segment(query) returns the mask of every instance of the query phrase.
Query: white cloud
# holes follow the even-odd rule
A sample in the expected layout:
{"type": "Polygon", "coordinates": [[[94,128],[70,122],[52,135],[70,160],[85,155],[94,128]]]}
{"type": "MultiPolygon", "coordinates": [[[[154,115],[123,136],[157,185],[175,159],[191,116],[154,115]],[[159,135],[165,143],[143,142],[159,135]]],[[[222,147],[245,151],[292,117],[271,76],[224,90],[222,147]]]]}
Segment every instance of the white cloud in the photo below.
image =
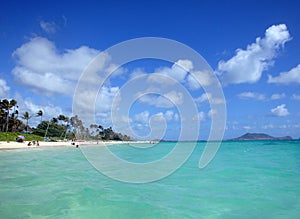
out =
{"type": "Polygon", "coordinates": [[[0,99],[3,98],[8,98],[8,95],[10,88],[7,84],[6,81],[0,78],[0,99]]]}
{"type": "Polygon", "coordinates": [[[289,113],[287,108],[286,108],[285,104],[282,104],[278,106],[272,109],[271,108],[271,113],[275,116],[284,117],[289,115],[291,113],[289,113]]]}
{"type": "Polygon", "coordinates": [[[206,116],[205,112],[201,111],[199,112],[198,113],[193,119],[200,122],[206,120],[206,116]]]}
{"type": "Polygon", "coordinates": [[[160,96],[153,94],[147,94],[138,99],[139,102],[147,104],[151,106],[159,107],[164,108],[171,108],[175,106],[169,101],[169,100],[162,96],[160,96]]]}
{"type": "Polygon", "coordinates": [[[183,102],[183,95],[181,92],[171,91],[162,95],[150,94],[145,95],[139,98],[139,101],[143,103],[145,103],[149,105],[164,108],[171,108],[175,106],[181,105],[183,102]]]}
{"type": "MultiPolygon", "coordinates": [[[[170,67],[162,67],[155,70],[154,73],[150,74],[147,81],[158,84],[162,84],[165,86],[172,85],[176,82],[181,83],[188,86],[190,89],[195,90],[199,89],[203,86],[207,86],[213,84],[213,72],[196,70],[193,65],[192,61],[188,60],[179,60],[170,67]],[[174,78],[175,82],[169,79],[168,77],[174,78]],[[159,75],[168,76],[166,77],[159,77],[159,75]]],[[[146,75],[142,69],[137,69],[131,74],[131,78],[141,75],[146,75]]]]}
{"type": "Polygon", "coordinates": [[[165,117],[167,121],[178,121],[179,119],[179,115],[178,114],[173,112],[174,111],[168,110],[164,113],[164,117],[165,117]]]}
{"type": "Polygon", "coordinates": [[[114,99],[117,95],[119,91],[119,87],[110,87],[102,86],[100,90],[97,99],[97,103],[96,107],[97,111],[104,112],[111,111],[109,110],[113,107],[112,106],[114,99]]]}
{"type": "Polygon", "coordinates": [[[241,49],[237,49],[236,55],[227,61],[221,60],[218,65],[217,73],[221,76],[222,79],[225,84],[232,83],[253,83],[258,81],[261,77],[263,71],[267,70],[269,66],[273,65],[274,58],[276,57],[279,49],[284,46],[285,43],[291,39],[290,35],[287,28],[285,24],[281,24],[279,25],[273,25],[267,29],[263,38],[257,37],[255,43],[248,45],[246,50],[241,49]]]}
{"type": "Polygon", "coordinates": [[[140,123],[144,124],[148,123],[150,114],[149,111],[144,111],[140,113],[135,115],[133,121],[142,124],[140,123]]]}
{"type": "Polygon", "coordinates": [[[162,68],[160,68],[155,71],[155,73],[166,75],[173,78],[177,81],[181,83],[186,82],[186,78],[188,74],[189,71],[190,73],[193,69],[193,63],[189,60],[179,60],[173,64],[171,68],[166,68],[168,67],[162,68]]]}
{"type": "Polygon", "coordinates": [[[166,122],[166,118],[165,118],[163,113],[161,112],[154,114],[151,118],[152,122],[165,123],[166,122]]]}
{"type": "Polygon", "coordinates": [[[282,94],[274,94],[271,96],[271,100],[275,100],[282,99],[286,97],[285,93],[280,93],[282,94]]]}
{"type": "Polygon", "coordinates": [[[265,95],[259,93],[251,92],[243,92],[242,94],[241,92],[238,96],[239,98],[244,99],[252,99],[259,100],[263,100],[265,99],[265,95]]]}
{"type": "Polygon", "coordinates": [[[119,92],[119,87],[114,87],[102,86],[97,94],[97,89],[92,87],[87,88],[82,90],[76,94],[76,98],[75,105],[73,105],[73,113],[78,115],[84,123],[88,125],[94,123],[94,119],[98,120],[102,123],[111,124],[111,112],[114,101],[118,97],[117,95],[119,92]],[[93,117],[96,115],[96,118],[93,117]]]}
{"type": "Polygon", "coordinates": [[[168,72],[169,76],[173,77],[175,79],[180,82],[183,82],[185,78],[188,73],[189,72],[193,70],[193,63],[189,60],[178,60],[178,61],[174,63],[171,69],[173,71],[168,72]]]}
{"type": "MultiPolygon", "coordinates": [[[[49,103],[41,105],[34,103],[31,99],[27,98],[28,99],[24,99],[18,94],[16,94],[16,96],[17,97],[13,98],[17,100],[17,106],[18,104],[20,110],[22,110],[19,116],[22,116],[22,112],[23,113],[27,111],[31,117],[31,119],[29,121],[29,125],[32,126],[37,126],[40,122],[40,117],[36,117],[36,113],[40,110],[44,111],[43,112],[43,120],[49,120],[53,118],[53,117],[57,117],[58,115],[63,114],[65,115],[60,107],[52,105],[53,104],[49,103]]],[[[71,115],[67,115],[65,116],[69,116],[71,115]]]]}
{"type": "Polygon", "coordinates": [[[211,119],[215,114],[216,116],[218,112],[217,111],[217,110],[212,109],[210,110],[209,110],[208,115],[211,119]]]}
{"type": "Polygon", "coordinates": [[[175,64],[181,66],[181,68],[182,68],[187,72],[191,72],[189,71],[193,70],[194,67],[192,62],[189,60],[177,60],[179,61],[175,62],[175,64]]]}
{"type": "Polygon", "coordinates": [[[211,104],[220,104],[224,103],[224,99],[218,98],[213,98],[213,95],[210,93],[203,93],[203,94],[194,100],[197,103],[202,103],[208,101],[210,101],[211,104]]]}
{"type": "Polygon", "coordinates": [[[50,34],[54,34],[56,31],[58,27],[55,23],[56,22],[50,22],[40,21],[40,26],[46,33],[50,34]]]}
{"type": "Polygon", "coordinates": [[[167,110],[165,113],[161,112],[154,114],[151,119],[152,119],[157,122],[165,122],[165,121],[169,122],[174,121],[178,121],[179,117],[179,115],[170,110],[167,110]]]}
{"type": "Polygon", "coordinates": [[[43,114],[44,118],[51,118],[56,117],[61,114],[63,114],[63,112],[61,108],[56,106],[50,105],[52,104],[42,105],[38,105],[34,103],[29,99],[27,99],[24,101],[23,110],[24,110],[28,111],[31,115],[35,115],[39,110],[42,110],[44,115],[43,114]]]}
{"type": "Polygon", "coordinates": [[[212,74],[211,72],[205,71],[193,71],[191,75],[190,73],[187,77],[187,84],[192,90],[196,90],[201,88],[203,86],[208,86],[212,84],[213,83],[212,74]]]}
{"type": "Polygon", "coordinates": [[[166,98],[170,101],[175,105],[177,106],[182,104],[183,102],[183,94],[181,92],[171,91],[167,93],[163,96],[166,98]]]}
{"type": "MultiPolygon", "coordinates": [[[[112,123],[106,119],[110,116],[112,102],[120,88],[108,85],[104,85],[99,89],[100,84],[104,82],[101,74],[107,74],[112,70],[117,69],[117,66],[112,63],[110,56],[95,49],[90,48],[85,45],[73,50],[69,50],[59,51],[56,47],[54,43],[45,38],[37,37],[24,44],[12,54],[16,59],[17,63],[12,72],[15,78],[19,83],[24,85],[39,95],[54,96],[71,98],[74,94],[75,88],[77,89],[76,96],[75,113],[79,115],[82,120],[89,120],[92,111],[90,108],[95,106],[95,112],[97,117],[108,123],[112,123]],[[79,77],[80,79],[80,86],[76,88],[79,77]],[[97,56],[96,62],[90,62],[97,56]],[[86,71],[85,77],[81,77],[84,71],[86,71]],[[89,64],[88,73],[86,69],[89,64]]],[[[119,74],[124,69],[118,69],[115,75],[119,74]]],[[[94,121],[85,121],[89,123],[94,121]]]]}
{"type": "Polygon", "coordinates": [[[140,124],[148,124],[150,118],[155,121],[169,121],[167,122],[174,121],[178,121],[179,117],[179,115],[170,110],[167,110],[164,114],[163,112],[159,112],[151,116],[149,111],[147,110],[135,115],[131,121],[140,124]]]}
{"type": "Polygon", "coordinates": [[[207,93],[203,93],[202,95],[197,98],[195,98],[195,102],[200,103],[202,103],[208,101],[209,96],[208,98],[209,94],[207,93]]]}
{"type": "Polygon", "coordinates": [[[294,94],[293,93],[292,99],[299,100],[300,100],[300,95],[294,94]]]}
{"type": "Polygon", "coordinates": [[[285,84],[296,83],[300,83],[300,64],[296,67],[291,69],[290,71],[286,72],[281,72],[278,77],[273,77],[270,75],[268,75],[268,83],[281,83],[285,84]]]}
{"type": "Polygon", "coordinates": [[[21,83],[40,94],[41,93],[48,95],[55,94],[62,94],[68,96],[72,96],[78,78],[89,63],[100,51],[83,46],[74,50],[67,50],[62,53],[58,51],[54,43],[42,37],[37,37],[30,40],[29,42],[24,44],[13,53],[13,55],[17,60],[17,64],[12,72],[17,80],[21,83]]]}

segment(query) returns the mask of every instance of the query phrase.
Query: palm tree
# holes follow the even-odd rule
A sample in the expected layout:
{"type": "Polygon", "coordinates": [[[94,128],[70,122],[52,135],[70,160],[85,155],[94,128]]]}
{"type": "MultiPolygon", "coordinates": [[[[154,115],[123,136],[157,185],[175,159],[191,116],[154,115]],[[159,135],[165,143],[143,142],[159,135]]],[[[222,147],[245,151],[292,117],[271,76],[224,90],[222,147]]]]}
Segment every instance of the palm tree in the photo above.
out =
{"type": "Polygon", "coordinates": [[[102,139],[104,135],[103,129],[104,131],[104,129],[102,125],[99,125],[98,128],[98,132],[99,132],[98,136],[102,139]]]}
{"type": "Polygon", "coordinates": [[[2,108],[1,106],[0,113],[0,119],[1,127],[1,131],[4,131],[4,127],[6,123],[6,114],[2,108]]]}
{"type": "Polygon", "coordinates": [[[67,131],[69,127],[69,121],[70,121],[69,117],[65,116],[64,122],[66,122],[66,129],[64,139],[66,139],[67,131]]]}
{"type": "Polygon", "coordinates": [[[32,116],[31,117],[27,111],[23,114],[22,118],[26,120],[26,134],[28,131],[28,121],[32,116]]]}
{"type": "Polygon", "coordinates": [[[36,115],[38,118],[40,116],[41,117],[40,122],[41,123],[42,122],[43,112],[42,110],[39,110],[36,115]]]}
{"type": "Polygon", "coordinates": [[[47,125],[47,127],[45,133],[44,138],[46,138],[48,131],[51,121],[49,121],[47,125]]]}
{"type": "Polygon", "coordinates": [[[79,119],[78,115],[76,115],[72,117],[71,116],[70,123],[74,130],[74,134],[76,137],[77,138],[81,137],[81,134],[84,128],[82,121],[79,119]]]}
{"type": "Polygon", "coordinates": [[[15,107],[17,103],[17,101],[13,99],[9,101],[6,99],[5,99],[1,101],[1,108],[5,110],[6,110],[6,132],[8,131],[9,121],[9,111],[12,107],[16,108],[15,107]]]}
{"type": "Polygon", "coordinates": [[[58,123],[58,119],[54,117],[51,119],[51,123],[57,124],[58,123]]]}
{"type": "Polygon", "coordinates": [[[61,114],[56,118],[60,121],[64,121],[66,117],[63,115],[61,114]]]}
{"type": "Polygon", "coordinates": [[[10,102],[12,108],[13,106],[13,111],[11,115],[12,119],[12,127],[11,131],[13,132],[15,127],[19,127],[18,126],[20,123],[17,118],[18,118],[18,114],[19,114],[17,102],[17,101],[13,99],[10,102]]]}
{"type": "Polygon", "coordinates": [[[9,101],[7,99],[5,99],[1,101],[1,109],[5,110],[3,111],[3,119],[5,118],[6,121],[5,122],[3,121],[3,130],[4,130],[4,127],[6,127],[6,133],[8,128],[8,121],[9,121],[9,110],[11,107],[10,107],[9,101]],[[6,126],[4,126],[4,123],[6,126]]]}

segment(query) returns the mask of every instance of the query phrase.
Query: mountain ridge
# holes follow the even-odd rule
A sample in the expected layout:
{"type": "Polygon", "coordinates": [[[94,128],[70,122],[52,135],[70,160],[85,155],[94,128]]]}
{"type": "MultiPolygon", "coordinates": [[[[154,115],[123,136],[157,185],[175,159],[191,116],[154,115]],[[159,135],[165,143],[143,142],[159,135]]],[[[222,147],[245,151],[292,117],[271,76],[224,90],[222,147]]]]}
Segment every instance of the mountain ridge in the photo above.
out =
{"type": "Polygon", "coordinates": [[[247,133],[239,137],[231,139],[229,140],[244,140],[242,141],[249,140],[292,140],[292,137],[290,136],[276,137],[263,133],[247,133]]]}

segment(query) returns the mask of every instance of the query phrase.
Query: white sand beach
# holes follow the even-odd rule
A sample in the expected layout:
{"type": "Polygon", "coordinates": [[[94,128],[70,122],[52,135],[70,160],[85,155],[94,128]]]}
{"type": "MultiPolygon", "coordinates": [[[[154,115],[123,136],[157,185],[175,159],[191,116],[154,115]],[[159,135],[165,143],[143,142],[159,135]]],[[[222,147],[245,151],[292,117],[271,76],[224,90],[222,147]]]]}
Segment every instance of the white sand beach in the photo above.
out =
{"type": "Polygon", "coordinates": [[[29,141],[22,142],[22,143],[15,142],[9,141],[11,142],[1,141],[0,144],[0,150],[4,150],[21,149],[26,149],[44,147],[76,147],[76,145],[80,146],[84,145],[88,145],[105,146],[115,144],[121,144],[126,143],[128,142],[112,141],[106,142],[100,141],[98,142],[99,143],[90,141],[78,142],[73,142],[73,145],[71,141],[50,142],[40,141],[38,147],[35,143],[35,145],[28,146],[29,141]]]}
{"type": "Polygon", "coordinates": [[[37,148],[42,147],[40,148],[47,147],[76,147],[76,145],[81,146],[88,145],[101,146],[105,146],[117,144],[123,144],[136,143],[140,144],[145,143],[150,143],[150,141],[97,141],[99,142],[93,141],[79,141],[81,142],[74,141],[76,142],[66,141],[52,142],[40,141],[38,147],[35,143],[35,145],[28,146],[29,141],[27,141],[20,143],[11,141],[9,142],[4,141],[0,141],[0,150],[4,150],[21,149],[26,149],[37,148]]]}

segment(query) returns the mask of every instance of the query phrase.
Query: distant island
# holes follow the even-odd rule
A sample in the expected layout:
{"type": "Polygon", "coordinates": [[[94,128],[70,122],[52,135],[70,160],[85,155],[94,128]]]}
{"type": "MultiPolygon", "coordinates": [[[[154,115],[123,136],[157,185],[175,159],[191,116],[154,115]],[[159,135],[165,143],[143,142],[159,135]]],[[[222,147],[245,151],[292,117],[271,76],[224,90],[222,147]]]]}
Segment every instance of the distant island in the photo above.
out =
{"type": "Polygon", "coordinates": [[[231,139],[230,140],[234,141],[238,141],[255,140],[290,140],[294,139],[290,136],[278,137],[274,137],[267,134],[261,133],[247,133],[239,137],[231,139]]]}

